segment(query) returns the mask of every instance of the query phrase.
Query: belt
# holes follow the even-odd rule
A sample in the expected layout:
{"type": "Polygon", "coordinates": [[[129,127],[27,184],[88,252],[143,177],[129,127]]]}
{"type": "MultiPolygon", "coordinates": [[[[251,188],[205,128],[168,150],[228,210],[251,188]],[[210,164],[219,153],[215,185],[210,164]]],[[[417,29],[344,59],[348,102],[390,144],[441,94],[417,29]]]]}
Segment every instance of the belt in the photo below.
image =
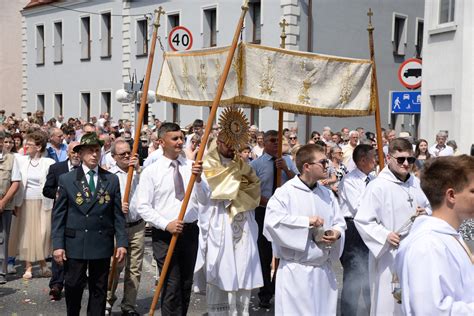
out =
{"type": "Polygon", "coordinates": [[[134,222],[126,223],[126,228],[130,228],[138,225],[142,223],[143,221],[143,219],[139,219],[139,220],[134,222]]]}

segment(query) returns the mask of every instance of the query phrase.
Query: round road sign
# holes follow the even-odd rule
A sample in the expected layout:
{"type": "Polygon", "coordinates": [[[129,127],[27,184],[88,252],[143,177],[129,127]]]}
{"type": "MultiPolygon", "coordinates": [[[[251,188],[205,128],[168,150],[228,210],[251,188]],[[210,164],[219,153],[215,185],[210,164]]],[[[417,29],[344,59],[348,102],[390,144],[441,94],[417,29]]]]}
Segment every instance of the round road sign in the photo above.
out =
{"type": "Polygon", "coordinates": [[[174,51],[181,51],[190,50],[192,46],[193,40],[191,32],[185,27],[181,26],[177,26],[172,29],[169,33],[168,38],[169,47],[174,51]]]}
{"type": "Polygon", "coordinates": [[[402,63],[399,68],[398,73],[398,78],[402,85],[409,89],[416,89],[420,87],[422,82],[422,62],[420,59],[412,58],[402,63]]]}

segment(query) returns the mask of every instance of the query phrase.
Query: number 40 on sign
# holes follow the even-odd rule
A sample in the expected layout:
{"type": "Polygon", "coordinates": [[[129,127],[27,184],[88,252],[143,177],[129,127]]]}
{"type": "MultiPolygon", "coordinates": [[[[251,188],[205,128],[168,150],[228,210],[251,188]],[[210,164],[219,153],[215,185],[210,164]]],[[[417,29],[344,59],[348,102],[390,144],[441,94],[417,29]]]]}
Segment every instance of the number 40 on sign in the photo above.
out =
{"type": "Polygon", "coordinates": [[[189,50],[192,48],[193,38],[191,32],[185,27],[181,26],[177,26],[172,29],[169,33],[168,38],[168,43],[170,48],[174,51],[184,51],[189,50]]]}

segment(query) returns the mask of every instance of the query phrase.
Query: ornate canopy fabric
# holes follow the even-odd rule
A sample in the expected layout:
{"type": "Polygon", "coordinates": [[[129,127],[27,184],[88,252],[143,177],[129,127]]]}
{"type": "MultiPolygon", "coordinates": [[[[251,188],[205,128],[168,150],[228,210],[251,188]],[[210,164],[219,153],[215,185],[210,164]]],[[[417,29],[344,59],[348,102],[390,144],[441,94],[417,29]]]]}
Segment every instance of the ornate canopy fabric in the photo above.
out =
{"type": "MultiPolygon", "coordinates": [[[[375,109],[375,88],[372,72],[372,62],[367,60],[347,58],[288,50],[245,43],[240,43],[232,64],[219,105],[246,104],[260,107],[269,106],[289,112],[326,116],[362,116],[371,115],[375,109]]],[[[159,100],[189,105],[211,106],[216,92],[218,83],[228,54],[229,47],[224,47],[188,52],[166,52],[158,82],[156,93],[159,100]]]]}

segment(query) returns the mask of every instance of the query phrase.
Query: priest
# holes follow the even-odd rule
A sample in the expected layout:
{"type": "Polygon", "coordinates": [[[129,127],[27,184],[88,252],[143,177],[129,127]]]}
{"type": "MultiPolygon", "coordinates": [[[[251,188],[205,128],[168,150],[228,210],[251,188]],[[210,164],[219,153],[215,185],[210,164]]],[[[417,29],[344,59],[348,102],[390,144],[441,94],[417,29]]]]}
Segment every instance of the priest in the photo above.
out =
{"type": "Polygon", "coordinates": [[[474,257],[458,231],[462,221],[469,218],[474,218],[474,157],[462,156],[437,158],[425,165],[421,178],[421,186],[429,200],[434,213],[431,217],[423,216],[415,220],[409,236],[402,241],[396,259],[396,270],[400,279],[402,308],[405,315],[474,315],[474,257]]]}
{"type": "Polygon", "coordinates": [[[264,234],[267,239],[272,242],[276,257],[280,258],[277,274],[275,289],[275,315],[336,315],[337,305],[337,283],[332,267],[332,260],[338,260],[342,251],[343,237],[346,226],[335,197],[329,189],[318,184],[318,180],[327,178],[327,172],[328,162],[323,147],[313,144],[309,144],[300,148],[296,155],[296,165],[301,174],[287,182],[280,188],[275,193],[268,202],[264,224],[264,234]]]}
{"type": "Polygon", "coordinates": [[[400,137],[390,141],[387,158],[387,165],[380,173],[377,178],[369,183],[361,199],[354,219],[356,227],[369,250],[369,278],[371,298],[371,315],[401,315],[401,308],[392,295],[393,290],[400,287],[394,271],[394,259],[401,239],[407,236],[413,220],[416,216],[427,212],[431,214],[428,201],[420,186],[419,180],[410,174],[415,160],[412,144],[407,140],[400,137]]]}
{"type": "Polygon", "coordinates": [[[251,167],[235,153],[240,144],[248,141],[247,126],[242,111],[231,109],[224,112],[220,120],[222,128],[217,139],[213,141],[203,162],[203,171],[211,191],[211,199],[209,204],[201,208],[199,215],[200,238],[198,256],[195,269],[198,274],[202,270],[206,278],[206,298],[209,315],[248,315],[251,290],[263,286],[263,281],[257,244],[258,228],[255,218],[254,210],[258,205],[260,197],[260,181],[251,167]],[[231,129],[230,124],[242,126],[238,129],[231,129]],[[240,131],[244,132],[239,136],[240,131]]]}

